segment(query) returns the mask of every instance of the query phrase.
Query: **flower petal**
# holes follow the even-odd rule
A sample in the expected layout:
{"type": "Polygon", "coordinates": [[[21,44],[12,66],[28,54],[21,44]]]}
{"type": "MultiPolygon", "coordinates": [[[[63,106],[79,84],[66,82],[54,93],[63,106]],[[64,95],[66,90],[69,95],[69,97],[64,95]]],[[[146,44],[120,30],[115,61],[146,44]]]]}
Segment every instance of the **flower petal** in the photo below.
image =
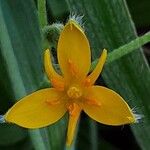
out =
{"type": "Polygon", "coordinates": [[[51,124],[57,121],[58,120],[65,114],[66,110],[66,109],[63,103],[60,102],[60,103],[52,105],[52,102],[55,102],[60,100],[60,97],[62,97],[62,95],[58,93],[55,89],[49,88],[45,89],[43,89],[33,93],[25,97],[15,104],[5,115],[5,120],[8,122],[14,123],[23,127],[28,128],[38,128],[46,126],[51,124]]]}
{"type": "Polygon", "coordinates": [[[77,104],[73,103],[73,108],[71,112],[69,112],[69,121],[67,135],[67,140],[66,145],[69,146],[71,145],[74,137],[75,131],[77,124],[80,114],[81,110],[79,106],[77,104]]]}
{"type": "Polygon", "coordinates": [[[52,86],[56,88],[56,89],[63,90],[64,88],[64,80],[62,76],[57,73],[54,69],[52,65],[50,54],[50,52],[48,48],[46,51],[45,49],[44,58],[44,64],[45,70],[49,79],[51,82],[52,86]]]}
{"type": "Polygon", "coordinates": [[[101,86],[93,86],[86,91],[87,93],[87,99],[91,101],[93,100],[94,102],[93,104],[87,103],[89,102],[85,99],[86,100],[84,104],[83,105],[83,109],[90,117],[99,122],[104,124],[111,125],[120,125],[137,122],[131,110],[128,105],[119,94],[118,94],[112,90],[101,86]]]}
{"type": "Polygon", "coordinates": [[[71,20],[69,20],[69,21],[65,26],[63,30],[60,35],[60,37],[58,43],[58,61],[62,72],[66,80],[72,80],[72,77],[80,79],[85,77],[89,71],[91,60],[90,48],[88,40],[82,29],[75,21],[71,20]]]}
{"type": "Polygon", "coordinates": [[[88,80],[88,86],[91,85],[93,85],[99,76],[102,70],[107,57],[107,51],[108,50],[104,49],[100,57],[97,65],[93,71],[91,73],[86,79],[87,82],[88,80]]]}

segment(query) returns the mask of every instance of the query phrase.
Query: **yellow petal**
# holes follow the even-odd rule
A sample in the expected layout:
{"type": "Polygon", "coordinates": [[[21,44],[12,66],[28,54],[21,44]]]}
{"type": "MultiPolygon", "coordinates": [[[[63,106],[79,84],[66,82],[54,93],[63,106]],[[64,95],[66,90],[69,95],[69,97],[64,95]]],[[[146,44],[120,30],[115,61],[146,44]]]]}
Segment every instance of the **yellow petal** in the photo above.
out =
{"type": "Polygon", "coordinates": [[[118,94],[112,90],[101,86],[93,86],[86,91],[87,93],[87,99],[93,100],[95,102],[92,104],[88,103],[86,99],[85,98],[85,102],[83,105],[83,109],[90,117],[99,122],[104,124],[111,125],[121,125],[130,123],[134,123],[136,120],[131,110],[128,105],[119,94],[118,94]]]}
{"type": "Polygon", "coordinates": [[[67,140],[66,145],[69,146],[71,145],[75,134],[75,131],[77,124],[80,114],[81,110],[79,106],[77,104],[73,103],[70,107],[69,105],[69,121],[67,135],[67,140]],[[70,108],[71,106],[71,110],[70,108]]]}
{"type": "Polygon", "coordinates": [[[89,85],[93,85],[99,76],[102,70],[107,57],[107,51],[108,50],[104,49],[100,57],[97,65],[91,74],[87,77],[85,82],[88,82],[86,83],[89,87],[89,85]]]}
{"type": "Polygon", "coordinates": [[[84,78],[87,74],[89,70],[91,61],[90,58],[91,60],[90,48],[88,40],[82,29],[75,21],[71,20],[65,25],[65,26],[63,30],[60,35],[60,37],[58,43],[58,59],[60,66],[62,72],[66,80],[69,80],[73,78],[79,79],[84,78]]]}
{"type": "Polygon", "coordinates": [[[18,102],[10,109],[8,111],[5,115],[5,120],[8,122],[14,123],[20,126],[27,128],[37,128],[44,127],[53,123],[60,119],[65,113],[66,111],[66,109],[63,103],[59,102],[61,103],[54,104],[54,105],[49,102],[52,102],[57,101],[61,100],[62,95],[56,91],[57,90],[51,88],[47,88],[47,89],[40,90],[29,95],[25,97],[18,102]]]}
{"type": "Polygon", "coordinates": [[[52,86],[56,88],[56,89],[63,90],[64,88],[64,81],[63,77],[56,72],[53,67],[52,64],[50,53],[49,49],[47,49],[46,51],[45,49],[44,58],[44,62],[45,70],[49,79],[51,82],[52,86]]]}

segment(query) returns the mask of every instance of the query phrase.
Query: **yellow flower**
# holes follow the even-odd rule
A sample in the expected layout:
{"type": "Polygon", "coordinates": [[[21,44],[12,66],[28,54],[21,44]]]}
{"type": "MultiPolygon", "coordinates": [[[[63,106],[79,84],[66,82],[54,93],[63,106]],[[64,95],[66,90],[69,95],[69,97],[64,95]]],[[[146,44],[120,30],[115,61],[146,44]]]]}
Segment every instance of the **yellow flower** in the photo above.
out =
{"type": "Polygon", "coordinates": [[[101,72],[107,56],[107,52],[104,48],[98,63],[93,72],[88,75],[91,63],[91,55],[90,48],[88,40],[81,27],[73,20],[69,20],[60,35],[58,43],[57,50],[58,60],[62,74],[62,76],[57,73],[54,69],[51,62],[50,58],[50,53],[48,49],[45,51],[44,58],[45,71],[52,84],[53,88],[48,88],[37,91],[25,97],[15,104],[5,115],[5,121],[13,123],[26,128],[38,128],[47,126],[58,121],[68,110],[69,114],[69,119],[67,135],[67,146],[71,145],[73,138],[77,122],[79,117],[82,110],[90,117],[98,122],[109,125],[121,125],[135,122],[136,120],[131,110],[128,105],[121,96],[112,90],[105,87],[93,85],[101,72]]]}

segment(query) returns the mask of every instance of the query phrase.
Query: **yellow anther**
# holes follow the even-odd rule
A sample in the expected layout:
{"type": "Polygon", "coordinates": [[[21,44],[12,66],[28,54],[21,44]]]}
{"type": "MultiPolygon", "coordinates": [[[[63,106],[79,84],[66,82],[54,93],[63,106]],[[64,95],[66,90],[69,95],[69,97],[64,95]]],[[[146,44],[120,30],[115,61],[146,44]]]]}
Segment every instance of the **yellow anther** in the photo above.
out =
{"type": "Polygon", "coordinates": [[[67,95],[70,97],[68,98],[76,99],[80,97],[81,97],[82,93],[80,89],[76,87],[72,86],[74,87],[70,87],[67,92],[67,95]]]}
{"type": "Polygon", "coordinates": [[[50,105],[56,105],[60,104],[60,101],[59,100],[55,100],[51,101],[52,100],[46,100],[46,103],[50,105]]]}
{"type": "Polygon", "coordinates": [[[84,98],[86,99],[86,103],[89,105],[101,106],[101,103],[93,99],[88,98],[84,98]]]}
{"type": "Polygon", "coordinates": [[[77,69],[75,65],[70,58],[68,61],[69,69],[72,75],[72,76],[77,77],[78,70],[77,69]]]}
{"type": "Polygon", "coordinates": [[[64,83],[59,81],[54,78],[52,78],[51,81],[52,84],[54,88],[55,88],[60,91],[63,91],[64,89],[64,83]]]}

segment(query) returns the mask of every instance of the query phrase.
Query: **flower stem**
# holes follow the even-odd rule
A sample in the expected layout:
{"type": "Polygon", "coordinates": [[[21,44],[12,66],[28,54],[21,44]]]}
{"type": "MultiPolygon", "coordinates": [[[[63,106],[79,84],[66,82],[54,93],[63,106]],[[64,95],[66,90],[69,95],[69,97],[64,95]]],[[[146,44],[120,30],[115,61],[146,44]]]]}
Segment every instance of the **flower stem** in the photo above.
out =
{"type": "MultiPolygon", "coordinates": [[[[106,64],[108,64],[128,54],[139,48],[143,45],[149,42],[150,42],[150,32],[147,32],[147,33],[140,37],[138,37],[130,42],[116,49],[109,53],[106,61],[106,64]]],[[[92,62],[91,70],[93,70],[95,67],[98,61],[98,59],[96,59],[96,60],[92,62]]]]}
{"type": "Polygon", "coordinates": [[[47,25],[47,19],[46,6],[46,0],[38,0],[38,11],[39,21],[41,28],[42,28],[47,25]]]}

